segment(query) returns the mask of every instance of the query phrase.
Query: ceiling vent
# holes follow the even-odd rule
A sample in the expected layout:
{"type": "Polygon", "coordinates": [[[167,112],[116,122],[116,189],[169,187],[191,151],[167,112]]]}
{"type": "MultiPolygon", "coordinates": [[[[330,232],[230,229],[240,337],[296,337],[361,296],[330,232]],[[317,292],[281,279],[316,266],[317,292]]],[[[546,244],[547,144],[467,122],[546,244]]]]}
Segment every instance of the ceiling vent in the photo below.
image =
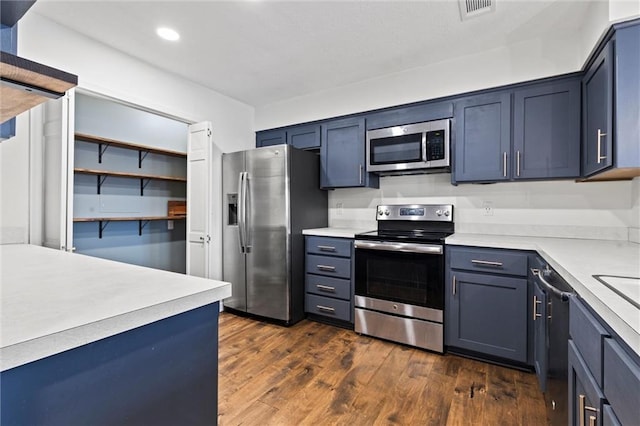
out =
{"type": "Polygon", "coordinates": [[[463,21],[472,18],[491,12],[495,11],[495,0],[458,0],[460,9],[461,18],[463,21]]]}

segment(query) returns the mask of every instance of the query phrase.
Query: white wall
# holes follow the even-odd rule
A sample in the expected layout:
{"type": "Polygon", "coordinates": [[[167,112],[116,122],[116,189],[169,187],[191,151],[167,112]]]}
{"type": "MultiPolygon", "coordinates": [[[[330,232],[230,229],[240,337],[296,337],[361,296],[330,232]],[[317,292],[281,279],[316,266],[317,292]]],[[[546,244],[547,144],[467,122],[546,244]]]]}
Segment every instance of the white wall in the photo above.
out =
{"type": "Polygon", "coordinates": [[[562,39],[541,37],[478,53],[370,80],[256,108],[256,130],[265,129],[319,119],[327,118],[412,102],[447,96],[576,71],[582,66],[584,58],[576,47],[581,45],[579,33],[567,33],[562,39]]]}
{"type": "Polygon", "coordinates": [[[572,181],[522,182],[481,185],[467,184],[456,186],[450,185],[450,174],[429,175],[381,177],[379,189],[341,189],[330,192],[329,199],[330,210],[329,219],[330,226],[376,229],[375,208],[378,204],[409,203],[453,204],[457,232],[618,240],[628,240],[630,227],[638,224],[640,178],[633,181],[576,183],[572,181]],[[484,215],[483,202],[491,202],[493,212],[491,216],[484,215]]]}
{"type": "Polygon", "coordinates": [[[16,125],[16,137],[0,142],[0,244],[23,243],[28,241],[29,227],[29,139],[30,132],[29,125],[29,111],[17,116],[16,125]]]}
{"type": "Polygon", "coordinates": [[[33,12],[25,14],[18,25],[18,55],[78,75],[80,88],[174,116],[183,120],[194,122],[209,120],[213,123],[213,140],[223,152],[241,150],[255,145],[254,126],[254,108],[199,85],[158,69],[80,34],[67,29],[33,12]]]}
{"type": "Polygon", "coordinates": [[[640,176],[633,179],[631,187],[631,200],[632,204],[630,225],[629,232],[629,240],[640,244],[640,176]]]}

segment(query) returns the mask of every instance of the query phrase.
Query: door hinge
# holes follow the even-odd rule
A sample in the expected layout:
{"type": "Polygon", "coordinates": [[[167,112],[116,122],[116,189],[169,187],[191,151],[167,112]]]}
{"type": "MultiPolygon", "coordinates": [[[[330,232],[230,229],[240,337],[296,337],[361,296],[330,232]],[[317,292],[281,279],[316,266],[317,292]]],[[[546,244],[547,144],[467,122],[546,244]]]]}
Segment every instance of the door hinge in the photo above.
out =
{"type": "Polygon", "coordinates": [[[211,129],[207,129],[207,135],[209,138],[212,134],[211,129]]]}

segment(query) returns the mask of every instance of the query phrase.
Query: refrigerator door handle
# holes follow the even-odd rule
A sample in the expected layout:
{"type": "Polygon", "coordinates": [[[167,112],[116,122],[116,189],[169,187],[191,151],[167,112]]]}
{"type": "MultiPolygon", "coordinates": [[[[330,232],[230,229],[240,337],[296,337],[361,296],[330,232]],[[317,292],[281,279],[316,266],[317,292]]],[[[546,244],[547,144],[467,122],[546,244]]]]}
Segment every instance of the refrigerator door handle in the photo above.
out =
{"type": "Polygon", "coordinates": [[[250,177],[249,172],[245,172],[244,183],[244,212],[245,216],[243,220],[244,223],[245,253],[251,252],[252,245],[251,242],[251,225],[250,220],[252,216],[250,199],[251,201],[250,193],[251,189],[250,182],[250,177]]]}
{"type": "Polygon", "coordinates": [[[241,253],[245,253],[245,209],[244,188],[244,184],[245,172],[240,172],[238,180],[238,233],[240,249],[241,253]]]}

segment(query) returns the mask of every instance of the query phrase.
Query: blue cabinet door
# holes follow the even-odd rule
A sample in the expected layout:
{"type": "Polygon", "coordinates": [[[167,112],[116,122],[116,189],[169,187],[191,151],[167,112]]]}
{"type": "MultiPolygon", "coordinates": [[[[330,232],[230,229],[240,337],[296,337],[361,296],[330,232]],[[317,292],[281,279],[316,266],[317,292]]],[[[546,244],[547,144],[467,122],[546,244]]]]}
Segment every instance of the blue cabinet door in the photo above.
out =
{"type": "Polygon", "coordinates": [[[511,165],[513,179],[570,178],[580,177],[580,81],[575,79],[569,81],[540,84],[514,92],[514,115],[513,119],[514,139],[514,146],[511,165]]]}
{"type": "Polygon", "coordinates": [[[547,367],[548,363],[547,326],[548,319],[546,293],[534,282],[530,284],[533,286],[532,319],[534,323],[533,332],[534,356],[534,366],[541,392],[546,392],[547,367]]]}
{"type": "Polygon", "coordinates": [[[453,182],[484,181],[501,181],[508,180],[511,175],[509,166],[511,147],[511,95],[508,91],[490,94],[481,95],[465,98],[455,102],[454,111],[455,127],[453,170],[453,182]]]}
{"type": "Polygon", "coordinates": [[[611,40],[605,47],[585,74],[582,81],[583,91],[583,138],[582,171],[585,177],[612,166],[612,147],[613,135],[612,123],[613,117],[612,113],[613,101],[613,70],[612,66],[613,50],[613,44],[611,40]]]}
{"type": "Polygon", "coordinates": [[[448,292],[446,310],[446,344],[451,347],[463,349],[524,363],[527,361],[527,280],[523,278],[470,273],[452,270],[447,284],[448,292]]]}
{"type": "Polygon", "coordinates": [[[274,145],[285,144],[287,141],[286,129],[277,129],[275,130],[261,131],[256,133],[256,148],[274,145]]]}
{"type": "Polygon", "coordinates": [[[322,125],[321,168],[321,188],[362,187],[378,187],[378,176],[366,173],[365,148],[365,118],[356,117],[331,121],[322,125]]]}
{"type": "Polygon", "coordinates": [[[315,124],[313,125],[305,125],[292,127],[287,129],[286,140],[288,144],[300,149],[316,149],[321,147],[321,129],[319,124],[315,124]]]}

